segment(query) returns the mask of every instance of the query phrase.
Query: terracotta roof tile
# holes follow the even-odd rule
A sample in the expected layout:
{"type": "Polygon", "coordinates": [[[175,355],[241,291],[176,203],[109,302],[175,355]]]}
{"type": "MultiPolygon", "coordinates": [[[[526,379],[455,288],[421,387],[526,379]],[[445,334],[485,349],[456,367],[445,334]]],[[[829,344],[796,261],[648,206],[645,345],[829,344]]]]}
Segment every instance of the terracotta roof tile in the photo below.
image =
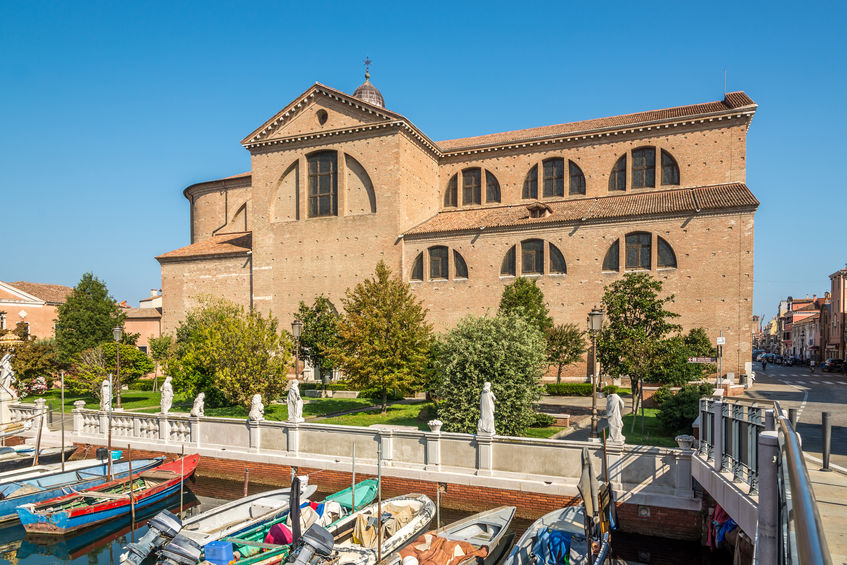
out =
{"type": "Polygon", "coordinates": [[[219,256],[224,255],[243,254],[252,249],[252,239],[251,232],[236,232],[238,233],[219,234],[198,242],[166,253],[156,257],[158,261],[219,256]]]}
{"type": "Polygon", "coordinates": [[[702,187],[626,194],[620,195],[544,202],[553,212],[545,217],[531,218],[527,207],[531,202],[505,206],[463,209],[443,211],[405,233],[409,236],[469,230],[524,227],[621,219],[641,216],[687,214],[702,211],[713,211],[740,208],[756,208],[759,202],[744,184],[734,183],[702,187]]]}
{"type": "Polygon", "coordinates": [[[160,308],[125,308],[122,312],[124,313],[127,319],[157,319],[162,317],[162,313],[160,308]]]}
{"type": "Polygon", "coordinates": [[[540,127],[436,142],[440,149],[447,152],[470,148],[510,143],[579,133],[608,128],[622,127],[654,122],[727,112],[733,110],[746,107],[755,108],[756,104],[743,92],[732,92],[726,94],[722,101],[718,101],[635,113],[540,127]]]}
{"type": "Polygon", "coordinates": [[[36,283],[24,281],[18,281],[16,282],[9,282],[8,284],[26,293],[36,297],[49,303],[62,303],[66,302],[66,296],[73,292],[73,288],[62,285],[54,284],[36,283]]]}

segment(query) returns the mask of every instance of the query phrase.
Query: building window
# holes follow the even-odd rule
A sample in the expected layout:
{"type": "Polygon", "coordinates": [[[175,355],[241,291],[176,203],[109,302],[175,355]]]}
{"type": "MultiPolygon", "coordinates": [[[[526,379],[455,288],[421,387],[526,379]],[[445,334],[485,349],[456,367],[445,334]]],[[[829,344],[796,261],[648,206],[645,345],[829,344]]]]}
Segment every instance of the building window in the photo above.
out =
{"type": "Polygon", "coordinates": [[[619,266],[620,248],[620,240],[616,240],[609,248],[603,261],[602,270],[605,271],[619,271],[620,265],[619,266]]]}
{"type": "Polygon", "coordinates": [[[423,281],[423,253],[419,253],[415,259],[412,268],[411,276],[411,280],[418,281],[423,281]]]}
{"type": "Polygon", "coordinates": [[[521,242],[522,258],[522,274],[544,274],[544,241],[539,239],[532,239],[521,242]]]}
{"type": "Polygon", "coordinates": [[[516,276],[516,246],[512,246],[505,255],[501,265],[500,276],[516,276]]]}
{"type": "Polygon", "coordinates": [[[486,203],[495,202],[499,203],[501,199],[499,183],[494,175],[487,170],[485,174],[486,184],[486,203]]]}
{"type": "Polygon", "coordinates": [[[463,186],[463,206],[481,204],[481,196],[482,192],[481,179],[481,169],[477,168],[467,169],[462,172],[463,186]]]}
{"type": "Polygon", "coordinates": [[[625,265],[627,270],[639,270],[643,269],[647,270],[651,270],[651,246],[652,234],[645,232],[635,232],[626,235],[626,261],[625,265]]]}
{"type": "Polygon", "coordinates": [[[570,179],[569,188],[569,194],[574,195],[586,195],[586,184],[584,174],[578,165],[572,161],[569,161],[569,175],[570,179]]]}
{"type": "Polygon", "coordinates": [[[550,274],[566,274],[566,265],[564,257],[560,250],[556,246],[552,244],[549,244],[550,262],[550,274]]]}
{"type": "Polygon", "coordinates": [[[458,207],[458,196],[457,181],[458,175],[453,175],[448,182],[447,188],[445,193],[444,202],[445,207],[458,207]]]}
{"type": "Polygon", "coordinates": [[[560,158],[553,158],[542,161],[543,171],[543,197],[549,197],[564,196],[564,159],[560,158]]]}
{"type": "Polygon", "coordinates": [[[0,330],[5,330],[7,329],[7,325],[6,314],[5,312],[0,312],[0,330]]]}
{"type": "Polygon", "coordinates": [[[656,152],[654,147],[644,147],[632,151],[632,188],[655,187],[655,160],[656,152]]]}
{"type": "Polygon", "coordinates": [[[323,151],[318,153],[314,153],[307,158],[309,167],[309,191],[308,195],[309,203],[309,217],[316,217],[337,215],[337,154],[333,151],[323,151]]]}
{"type": "Polygon", "coordinates": [[[663,150],[661,152],[662,166],[662,185],[680,185],[680,175],[679,168],[675,159],[667,151],[663,150]]]}
{"type": "Polygon", "coordinates": [[[522,198],[527,199],[538,199],[538,169],[536,164],[529,171],[524,182],[522,198]]]}
{"type": "Polygon", "coordinates": [[[616,162],[612,170],[609,181],[609,191],[622,191],[626,189],[626,154],[624,154],[616,162]]]}
{"type": "Polygon", "coordinates": [[[444,246],[434,246],[429,248],[430,270],[430,280],[445,280],[449,278],[448,257],[448,248],[444,246]]]}
{"type": "Polygon", "coordinates": [[[454,278],[459,279],[468,279],[468,270],[466,262],[463,258],[458,252],[454,250],[453,252],[454,272],[454,278]]]}
{"type": "Polygon", "coordinates": [[[146,346],[138,346],[138,350],[146,354],[148,353],[148,347],[146,346]]]}
{"type": "Polygon", "coordinates": [[[677,268],[677,263],[674,251],[668,242],[661,237],[657,237],[657,264],[658,268],[677,268]]]}

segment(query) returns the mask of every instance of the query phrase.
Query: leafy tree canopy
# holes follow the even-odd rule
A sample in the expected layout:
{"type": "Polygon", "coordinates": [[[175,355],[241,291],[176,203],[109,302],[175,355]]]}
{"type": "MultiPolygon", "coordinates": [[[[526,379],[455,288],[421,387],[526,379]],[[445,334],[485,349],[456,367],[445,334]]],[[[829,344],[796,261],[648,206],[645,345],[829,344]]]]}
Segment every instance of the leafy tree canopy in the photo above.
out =
{"type": "Polygon", "coordinates": [[[299,351],[301,358],[309,359],[313,366],[318,367],[323,371],[329,372],[335,368],[336,364],[329,354],[330,350],[337,345],[338,337],[338,325],[339,315],[335,307],[329,299],[323,295],[318,295],[311,307],[301,301],[299,305],[298,317],[303,324],[302,332],[299,342],[299,351]]]}
{"type": "MultiPolygon", "coordinates": [[[[66,377],[66,386],[75,393],[99,397],[102,381],[107,378],[109,374],[116,375],[117,363],[115,342],[107,342],[83,351],[76,358],[73,369],[66,377]]],[[[134,382],[144,375],[153,371],[154,365],[148,355],[134,346],[120,343],[120,385],[128,385],[134,382]]],[[[118,383],[115,377],[113,384],[116,394],[118,383]]]]}
{"type": "Polygon", "coordinates": [[[557,383],[561,382],[562,367],[581,360],[586,348],[585,333],[573,323],[554,325],[547,332],[547,361],[557,367],[557,383]]]}
{"type": "Polygon", "coordinates": [[[689,384],[684,386],[674,395],[668,397],[661,403],[659,412],[657,417],[663,428],[670,432],[680,434],[691,434],[693,421],[697,418],[699,411],[699,401],[701,397],[711,395],[714,390],[713,385],[706,383],[700,384],[689,384]]]}
{"type": "Polygon", "coordinates": [[[58,313],[56,329],[56,339],[60,361],[69,363],[82,351],[113,340],[112,333],[113,328],[123,324],[124,316],[120,308],[109,294],[105,284],[89,272],[84,274],[79,282],[67,297],[65,303],[58,306],[58,313]]]}
{"type": "Polygon", "coordinates": [[[498,435],[519,435],[535,421],[533,406],[540,396],[542,376],[546,359],[544,334],[521,315],[501,314],[494,317],[465,317],[455,328],[439,339],[435,364],[435,393],[438,417],[447,431],[475,433],[480,415],[480,394],[486,381],[490,382],[495,396],[495,424],[498,435]]]}
{"type": "Polygon", "coordinates": [[[673,386],[678,386],[703,377],[714,372],[715,366],[710,364],[696,364],[687,362],[688,357],[712,357],[716,355],[708,336],[703,328],[691,329],[688,334],[671,337],[662,341],[657,350],[657,361],[647,376],[647,380],[673,386]]]}
{"type": "Polygon", "coordinates": [[[554,324],[549,314],[549,310],[544,300],[544,295],[534,279],[520,277],[505,287],[501,296],[499,310],[500,314],[514,314],[522,316],[542,332],[548,331],[554,324]]]}
{"type": "Polygon", "coordinates": [[[331,358],[344,373],[351,383],[360,388],[376,388],[382,391],[382,410],[386,411],[388,390],[410,391],[422,385],[430,365],[432,330],[426,319],[427,311],[413,295],[408,284],[392,274],[384,262],[380,261],[376,268],[375,275],[348,290],[343,300],[344,314],[338,321],[338,342],[329,351],[331,358]]]}
{"type": "Polygon", "coordinates": [[[277,319],[271,315],[265,317],[255,310],[245,311],[242,307],[223,299],[205,298],[197,308],[191,310],[177,329],[176,358],[169,363],[169,372],[173,376],[175,389],[194,395],[204,391],[208,403],[212,406],[224,404],[239,404],[249,407],[252,396],[258,393],[267,401],[277,398],[283,393],[288,381],[287,375],[291,360],[292,345],[287,336],[280,333],[277,319]]]}
{"type": "Polygon", "coordinates": [[[149,339],[150,357],[157,366],[161,366],[165,364],[173,357],[176,352],[176,343],[173,336],[169,335],[161,335],[149,339]]]}
{"type": "Polygon", "coordinates": [[[19,383],[18,387],[20,391],[28,390],[31,383],[39,378],[44,378],[46,383],[50,382],[55,374],[61,367],[58,360],[58,355],[55,340],[49,339],[42,340],[30,340],[15,348],[12,366],[16,379],[19,383]]]}

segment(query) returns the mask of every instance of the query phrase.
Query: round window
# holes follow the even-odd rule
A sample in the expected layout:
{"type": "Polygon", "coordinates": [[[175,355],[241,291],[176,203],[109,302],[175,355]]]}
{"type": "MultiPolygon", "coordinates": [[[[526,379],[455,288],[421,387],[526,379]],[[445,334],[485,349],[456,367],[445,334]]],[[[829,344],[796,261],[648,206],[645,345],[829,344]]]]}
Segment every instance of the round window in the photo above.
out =
{"type": "Polygon", "coordinates": [[[328,118],[328,114],[325,110],[321,109],[316,112],[316,116],[318,121],[320,125],[324,125],[326,122],[328,118]]]}

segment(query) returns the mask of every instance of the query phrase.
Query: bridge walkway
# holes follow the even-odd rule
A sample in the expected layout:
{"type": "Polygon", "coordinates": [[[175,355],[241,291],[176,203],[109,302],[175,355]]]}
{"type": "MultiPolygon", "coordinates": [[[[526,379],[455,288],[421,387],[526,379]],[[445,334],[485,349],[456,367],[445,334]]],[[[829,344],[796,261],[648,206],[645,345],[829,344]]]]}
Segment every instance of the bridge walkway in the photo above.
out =
{"type": "Polygon", "coordinates": [[[837,471],[825,472],[820,470],[820,464],[807,459],[808,470],[817,503],[833,564],[847,565],[847,475],[837,471]]]}

